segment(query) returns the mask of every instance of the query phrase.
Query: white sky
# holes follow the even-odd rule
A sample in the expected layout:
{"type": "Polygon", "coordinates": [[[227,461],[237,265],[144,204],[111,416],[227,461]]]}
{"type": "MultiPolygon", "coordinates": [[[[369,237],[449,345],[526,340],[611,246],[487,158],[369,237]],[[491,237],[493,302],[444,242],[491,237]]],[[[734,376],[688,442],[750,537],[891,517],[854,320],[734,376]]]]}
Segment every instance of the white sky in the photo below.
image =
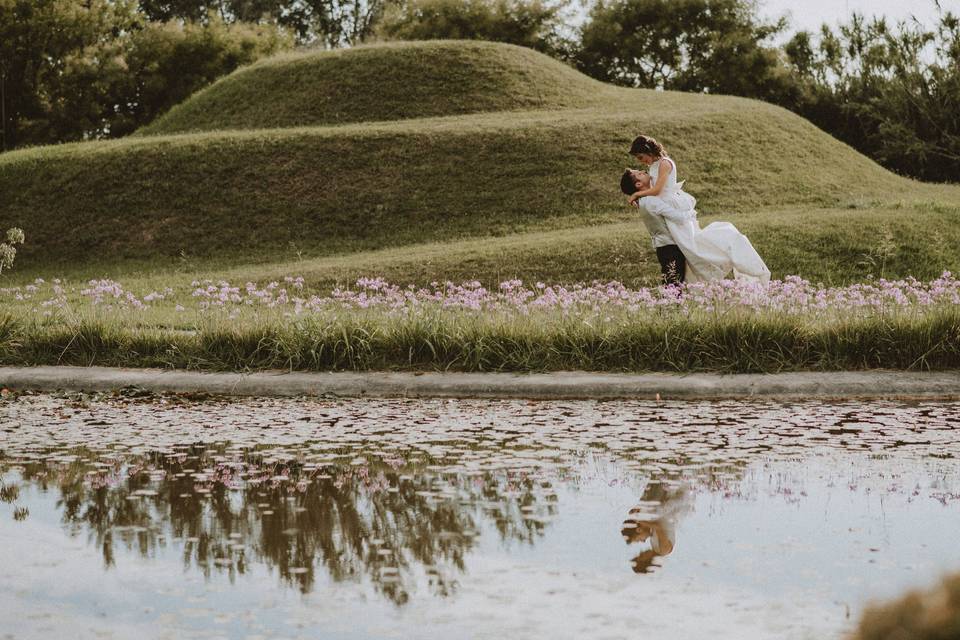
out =
{"type": "MultiPolygon", "coordinates": [[[[848,18],[854,10],[867,15],[885,15],[891,23],[914,16],[922,22],[932,26],[937,16],[934,0],[759,0],[762,14],[771,17],[778,17],[787,13],[790,20],[789,32],[793,32],[803,29],[817,31],[823,22],[833,25],[848,18]]],[[[956,14],[960,13],[960,0],[941,0],[941,6],[945,12],[949,10],[956,14]]]]}
{"type": "MultiPolygon", "coordinates": [[[[932,27],[938,16],[934,0],[758,0],[759,11],[762,16],[773,19],[786,15],[789,20],[788,29],[778,38],[778,43],[787,41],[797,31],[804,29],[815,32],[819,31],[821,25],[825,22],[833,26],[848,20],[854,10],[867,16],[884,15],[892,25],[899,21],[915,17],[923,23],[932,27]]],[[[586,17],[589,0],[581,0],[573,4],[573,16],[572,25],[580,25],[586,17]]],[[[950,11],[955,14],[960,14],[960,0],[940,0],[940,5],[944,12],[950,11]]]]}

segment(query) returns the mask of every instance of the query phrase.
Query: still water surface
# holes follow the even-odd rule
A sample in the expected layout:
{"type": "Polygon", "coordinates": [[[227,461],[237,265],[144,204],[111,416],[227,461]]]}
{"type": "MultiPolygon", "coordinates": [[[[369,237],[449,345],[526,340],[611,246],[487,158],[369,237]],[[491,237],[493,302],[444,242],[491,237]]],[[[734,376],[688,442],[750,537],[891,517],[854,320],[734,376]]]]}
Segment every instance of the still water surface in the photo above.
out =
{"type": "Polygon", "coordinates": [[[0,638],[633,638],[842,638],[866,605],[960,569],[960,467],[960,403],[577,402],[233,400],[144,397],[26,395],[0,401],[0,638]]]}

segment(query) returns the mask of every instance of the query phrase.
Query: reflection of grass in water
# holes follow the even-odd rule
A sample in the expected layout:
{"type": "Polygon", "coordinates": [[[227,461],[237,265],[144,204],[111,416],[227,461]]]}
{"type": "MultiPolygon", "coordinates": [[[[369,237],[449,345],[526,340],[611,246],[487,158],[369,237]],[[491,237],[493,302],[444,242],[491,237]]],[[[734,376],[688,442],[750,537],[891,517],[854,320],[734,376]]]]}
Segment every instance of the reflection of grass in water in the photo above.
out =
{"type": "MultiPolygon", "coordinates": [[[[0,502],[11,504],[16,502],[20,494],[18,485],[12,484],[6,484],[0,481],[0,502]]],[[[18,522],[26,519],[29,514],[29,509],[25,507],[15,505],[13,513],[13,519],[18,522]]],[[[0,467],[0,474],[4,468],[0,467]]]]}
{"type": "Polygon", "coordinates": [[[0,502],[11,503],[15,502],[19,496],[19,488],[17,485],[0,483],[0,502]]]}
{"type": "Polygon", "coordinates": [[[52,323],[12,314],[0,321],[0,362],[9,365],[63,364],[234,370],[276,368],[302,370],[383,370],[394,369],[488,371],[585,370],[771,372],[788,370],[945,369],[960,368],[960,311],[950,306],[922,311],[890,311],[867,317],[850,317],[841,312],[796,316],[774,312],[677,314],[612,312],[610,317],[572,318],[558,312],[521,316],[453,312],[394,315],[381,311],[330,311],[295,320],[264,312],[252,318],[205,318],[189,332],[162,326],[164,319],[87,313],[52,323]]]}
{"type": "Polygon", "coordinates": [[[960,573],[944,579],[936,588],[926,592],[912,591],[897,601],[884,605],[876,605],[866,610],[862,618],[854,640],[954,640],[960,637],[960,573]]]}

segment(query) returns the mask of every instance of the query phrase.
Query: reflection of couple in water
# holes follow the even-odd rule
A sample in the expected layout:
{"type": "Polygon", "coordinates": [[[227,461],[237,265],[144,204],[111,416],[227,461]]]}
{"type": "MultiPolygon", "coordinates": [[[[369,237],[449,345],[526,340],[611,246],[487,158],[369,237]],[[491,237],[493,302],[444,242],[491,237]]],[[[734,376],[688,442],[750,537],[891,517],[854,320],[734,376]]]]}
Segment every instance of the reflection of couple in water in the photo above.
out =
{"type": "Polygon", "coordinates": [[[652,567],[659,566],[655,559],[671,554],[674,549],[675,540],[674,519],[682,507],[684,494],[680,489],[670,490],[657,481],[648,485],[641,499],[643,505],[632,508],[621,526],[621,532],[627,544],[645,543],[649,546],[631,560],[634,573],[651,573],[652,567]]]}

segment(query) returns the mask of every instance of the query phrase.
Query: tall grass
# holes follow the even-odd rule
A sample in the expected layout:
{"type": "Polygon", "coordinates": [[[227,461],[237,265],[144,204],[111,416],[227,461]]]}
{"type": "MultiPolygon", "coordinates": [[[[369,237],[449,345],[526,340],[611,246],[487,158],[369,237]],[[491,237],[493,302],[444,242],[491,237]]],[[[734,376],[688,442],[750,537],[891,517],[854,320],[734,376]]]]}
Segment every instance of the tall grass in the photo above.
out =
{"type": "Polygon", "coordinates": [[[826,371],[871,369],[938,370],[960,368],[960,309],[946,305],[920,314],[899,312],[849,319],[840,314],[818,317],[770,313],[639,314],[589,320],[551,312],[525,316],[450,311],[403,316],[377,310],[343,310],[292,319],[265,314],[252,318],[207,317],[192,331],[138,325],[119,315],[112,319],[85,313],[55,324],[16,314],[0,315],[0,363],[7,365],[94,365],[140,367],[171,367],[204,370],[349,370],[561,371],[770,372],[806,370],[826,371]]]}

